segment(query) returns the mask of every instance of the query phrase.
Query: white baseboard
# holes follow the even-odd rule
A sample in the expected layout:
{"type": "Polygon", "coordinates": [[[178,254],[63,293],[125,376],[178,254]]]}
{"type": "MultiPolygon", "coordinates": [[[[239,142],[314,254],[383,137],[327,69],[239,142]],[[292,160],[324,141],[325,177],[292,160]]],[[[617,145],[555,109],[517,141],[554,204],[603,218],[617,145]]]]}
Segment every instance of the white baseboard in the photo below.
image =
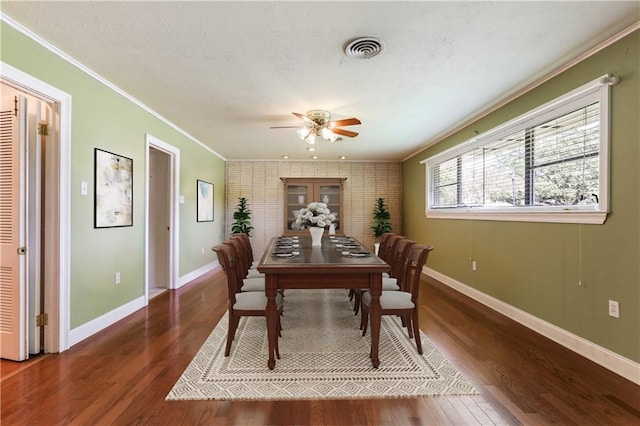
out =
{"type": "Polygon", "coordinates": [[[192,271],[184,276],[179,277],[178,281],[177,281],[175,289],[177,289],[199,277],[211,271],[220,266],[218,261],[214,261],[197,269],[192,271]]]}
{"type": "Polygon", "coordinates": [[[565,347],[640,386],[640,364],[635,362],[574,334],[530,314],[493,297],[479,291],[428,267],[424,267],[422,272],[499,313],[506,316],[515,321],[565,347]]]}
{"type": "MultiPolygon", "coordinates": [[[[80,326],[70,330],[68,341],[70,347],[76,344],[133,313],[145,306],[145,297],[140,297],[130,302],[115,309],[103,315],[80,326]]],[[[179,278],[177,288],[182,286],[220,266],[218,261],[215,261],[189,273],[179,278]]]]}
{"type": "Polygon", "coordinates": [[[76,344],[111,325],[120,320],[142,308],[145,306],[145,300],[144,296],[142,296],[105,314],[80,326],[70,330],[68,342],[70,347],[76,344]]]}

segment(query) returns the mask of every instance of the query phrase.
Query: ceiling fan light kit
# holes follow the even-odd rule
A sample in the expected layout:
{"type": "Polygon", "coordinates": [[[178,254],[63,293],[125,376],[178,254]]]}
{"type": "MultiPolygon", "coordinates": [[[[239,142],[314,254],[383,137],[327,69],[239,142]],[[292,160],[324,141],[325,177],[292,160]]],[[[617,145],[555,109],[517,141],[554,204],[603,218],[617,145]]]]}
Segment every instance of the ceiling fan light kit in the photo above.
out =
{"type": "MultiPolygon", "coordinates": [[[[300,139],[311,145],[315,144],[317,139],[329,141],[332,143],[341,139],[340,136],[355,137],[359,133],[350,131],[339,128],[341,126],[357,125],[361,124],[360,120],[356,118],[351,118],[339,120],[331,121],[331,112],[324,110],[311,110],[304,114],[293,112],[292,114],[304,121],[304,127],[298,129],[297,134],[300,139]]],[[[299,126],[277,126],[272,128],[295,128],[299,126]]]]}
{"type": "MultiPolygon", "coordinates": [[[[342,126],[348,126],[361,124],[360,120],[354,117],[340,120],[331,121],[331,112],[324,110],[315,109],[307,111],[304,115],[300,113],[292,112],[292,114],[300,119],[304,121],[304,127],[298,128],[297,133],[298,137],[310,145],[314,145],[318,139],[328,141],[332,143],[342,139],[340,136],[356,137],[359,133],[339,128],[342,126]]],[[[358,37],[347,42],[343,47],[345,54],[349,57],[359,59],[369,59],[382,53],[386,47],[384,43],[377,38],[373,37],[358,37]]],[[[277,128],[296,128],[299,126],[273,126],[272,129],[277,128]]]]}

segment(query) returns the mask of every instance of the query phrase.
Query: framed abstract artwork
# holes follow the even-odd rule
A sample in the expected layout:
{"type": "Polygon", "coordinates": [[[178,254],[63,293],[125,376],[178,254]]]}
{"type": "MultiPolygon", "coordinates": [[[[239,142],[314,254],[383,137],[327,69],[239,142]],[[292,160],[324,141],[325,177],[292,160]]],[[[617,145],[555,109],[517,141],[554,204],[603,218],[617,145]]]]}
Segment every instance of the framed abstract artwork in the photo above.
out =
{"type": "Polygon", "coordinates": [[[201,180],[197,180],[197,222],[209,222],[214,220],[214,184],[201,180]]]}
{"type": "Polygon", "coordinates": [[[94,228],[126,227],[133,225],[133,160],[117,154],[95,148],[94,153],[94,228]]]}

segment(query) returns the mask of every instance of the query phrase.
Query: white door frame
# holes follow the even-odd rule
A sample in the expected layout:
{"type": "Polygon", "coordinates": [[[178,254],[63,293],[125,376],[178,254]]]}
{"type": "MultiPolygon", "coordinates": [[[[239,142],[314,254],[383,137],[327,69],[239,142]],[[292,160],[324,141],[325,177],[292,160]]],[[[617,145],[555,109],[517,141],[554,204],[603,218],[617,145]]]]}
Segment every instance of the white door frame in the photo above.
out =
{"type": "Polygon", "coordinates": [[[169,281],[167,286],[168,290],[177,288],[179,265],[178,259],[179,251],[179,199],[180,177],[180,150],[173,146],[149,134],[146,134],[146,157],[145,162],[146,166],[145,199],[145,270],[144,278],[145,282],[145,305],[148,304],[149,298],[149,221],[149,204],[150,154],[149,152],[150,148],[155,148],[169,155],[169,179],[171,191],[169,198],[170,202],[169,213],[170,232],[169,233],[169,281]]]}
{"type": "Polygon", "coordinates": [[[53,200],[58,199],[58,217],[56,222],[51,224],[55,229],[51,230],[53,239],[48,241],[48,253],[57,254],[58,258],[53,263],[43,264],[45,274],[50,274],[54,280],[53,288],[49,295],[45,294],[45,308],[50,307],[54,310],[49,312],[50,332],[45,333],[45,352],[61,352],[69,349],[70,315],[70,184],[71,169],[70,165],[71,129],[71,113],[72,99],[70,95],[10,65],[0,61],[0,76],[5,83],[18,89],[54,104],[56,108],[53,113],[58,115],[59,128],[55,129],[57,134],[58,163],[49,165],[55,169],[52,174],[57,175],[57,193],[51,194],[53,200]]]}

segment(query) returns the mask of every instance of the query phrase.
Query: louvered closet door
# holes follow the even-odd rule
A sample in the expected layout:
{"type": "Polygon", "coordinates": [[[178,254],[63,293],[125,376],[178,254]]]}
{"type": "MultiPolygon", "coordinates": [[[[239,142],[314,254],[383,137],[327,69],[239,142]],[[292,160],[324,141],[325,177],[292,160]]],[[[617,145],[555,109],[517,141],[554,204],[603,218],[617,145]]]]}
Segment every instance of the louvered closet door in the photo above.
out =
{"type": "MultiPolygon", "coordinates": [[[[25,202],[20,190],[21,173],[24,173],[24,167],[21,162],[22,146],[19,136],[19,121],[14,112],[14,97],[2,98],[2,107],[0,111],[0,357],[18,361],[26,359],[25,336],[25,325],[21,317],[21,308],[23,308],[24,296],[21,291],[25,282],[25,260],[26,256],[18,254],[19,247],[23,246],[25,234],[23,216],[25,202]]],[[[24,97],[20,102],[23,107],[25,103],[24,97]]]]}

